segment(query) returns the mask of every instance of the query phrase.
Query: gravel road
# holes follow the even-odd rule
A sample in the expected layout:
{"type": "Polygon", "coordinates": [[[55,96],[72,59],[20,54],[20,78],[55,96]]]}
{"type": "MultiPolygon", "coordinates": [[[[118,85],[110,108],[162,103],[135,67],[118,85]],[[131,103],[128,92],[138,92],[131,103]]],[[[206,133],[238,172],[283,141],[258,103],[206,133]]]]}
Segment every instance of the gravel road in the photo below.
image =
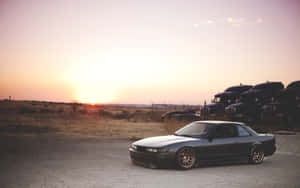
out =
{"type": "Polygon", "coordinates": [[[149,169],[133,165],[129,159],[128,148],[130,141],[126,140],[99,139],[91,138],[80,138],[52,135],[26,136],[10,136],[0,135],[0,142],[1,149],[0,156],[0,188],[18,188],[22,187],[35,188],[59,188],[63,187],[74,188],[86,188],[137,187],[153,187],[157,188],[162,187],[210,187],[214,188],[219,187],[228,187],[232,188],[237,187],[249,188],[256,187],[270,187],[274,188],[291,187],[299,188],[300,184],[300,135],[277,135],[277,144],[278,150],[272,157],[266,158],[263,164],[259,165],[240,164],[205,166],[186,171],[181,171],[173,169],[149,169]]]}

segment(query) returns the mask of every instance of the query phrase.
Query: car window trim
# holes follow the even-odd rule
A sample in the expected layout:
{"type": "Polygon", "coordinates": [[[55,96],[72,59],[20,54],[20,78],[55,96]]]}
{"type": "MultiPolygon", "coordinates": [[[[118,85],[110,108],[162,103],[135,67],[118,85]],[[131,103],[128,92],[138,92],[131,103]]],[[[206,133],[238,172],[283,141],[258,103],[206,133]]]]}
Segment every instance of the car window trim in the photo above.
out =
{"type": "Polygon", "coordinates": [[[253,136],[245,127],[238,125],[240,127],[248,133],[248,135],[241,136],[239,135],[238,126],[237,129],[238,137],[246,137],[253,136]]]}
{"type": "Polygon", "coordinates": [[[257,136],[249,130],[248,130],[246,126],[242,125],[240,126],[243,127],[250,135],[251,136],[257,136]]]}

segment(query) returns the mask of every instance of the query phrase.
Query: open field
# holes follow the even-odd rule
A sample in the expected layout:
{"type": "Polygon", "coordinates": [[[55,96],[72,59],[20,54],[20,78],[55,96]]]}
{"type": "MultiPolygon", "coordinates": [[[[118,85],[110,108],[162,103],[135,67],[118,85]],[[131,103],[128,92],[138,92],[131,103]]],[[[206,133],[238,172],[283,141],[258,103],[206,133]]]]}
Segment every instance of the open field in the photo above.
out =
{"type": "MultiPolygon", "coordinates": [[[[92,105],[72,103],[59,103],[30,101],[0,101],[0,134],[9,135],[27,135],[48,134],[69,135],[82,137],[113,138],[129,139],[133,140],[146,137],[170,134],[190,122],[188,121],[179,121],[175,119],[164,121],[161,118],[164,113],[176,110],[185,110],[183,109],[140,107],[131,106],[129,107],[109,105],[92,105]]],[[[260,124],[251,126],[259,132],[272,132],[276,130],[280,130],[285,126],[273,124],[260,124]]]]}
{"type": "Polygon", "coordinates": [[[44,102],[16,101],[2,101],[0,107],[0,133],[10,134],[11,135],[19,134],[27,135],[53,133],[67,135],[88,137],[115,138],[140,138],[158,135],[166,134],[166,130],[162,121],[161,120],[161,115],[167,111],[157,109],[154,111],[150,108],[138,108],[132,107],[128,108],[124,107],[100,106],[96,106],[80,104],[48,103],[44,102]]]}

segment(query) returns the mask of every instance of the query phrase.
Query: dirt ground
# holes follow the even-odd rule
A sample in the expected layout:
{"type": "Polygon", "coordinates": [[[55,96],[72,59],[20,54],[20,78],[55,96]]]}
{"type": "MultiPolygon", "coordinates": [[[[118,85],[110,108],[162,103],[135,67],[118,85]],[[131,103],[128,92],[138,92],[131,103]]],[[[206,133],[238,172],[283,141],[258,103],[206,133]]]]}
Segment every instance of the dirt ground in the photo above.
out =
{"type": "Polygon", "coordinates": [[[246,188],[259,187],[299,187],[300,166],[300,139],[299,132],[288,135],[276,135],[278,149],[274,156],[267,158],[262,165],[237,164],[204,166],[187,171],[180,171],[173,169],[149,169],[133,165],[129,159],[128,147],[132,141],[141,138],[169,134],[187,123],[174,121],[168,122],[161,121],[160,117],[166,110],[146,108],[133,108],[81,105],[75,104],[63,104],[31,101],[21,102],[12,102],[0,101],[0,187],[9,188],[17,188],[21,187],[30,188],[82,188],[141,187],[213,187],[242,187],[246,188]]]}
{"type": "Polygon", "coordinates": [[[300,184],[299,176],[300,174],[300,150],[299,146],[300,140],[300,135],[276,135],[278,149],[274,156],[266,158],[263,164],[259,165],[252,165],[244,163],[240,164],[215,165],[205,166],[186,171],[182,171],[173,169],[150,169],[138,166],[132,164],[129,157],[128,147],[131,142],[127,139],[112,139],[80,138],[72,136],[56,135],[48,135],[22,136],[0,136],[0,187],[7,188],[88,188],[151,187],[190,187],[195,188],[204,187],[241,188],[265,187],[280,188],[284,187],[293,188],[298,188],[300,184]]]}

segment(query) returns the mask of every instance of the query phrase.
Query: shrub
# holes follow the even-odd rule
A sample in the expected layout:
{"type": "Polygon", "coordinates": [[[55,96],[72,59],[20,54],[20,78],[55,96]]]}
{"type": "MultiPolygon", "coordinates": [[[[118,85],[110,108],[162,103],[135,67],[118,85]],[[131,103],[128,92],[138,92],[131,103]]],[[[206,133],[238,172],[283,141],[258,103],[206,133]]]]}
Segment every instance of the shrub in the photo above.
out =
{"type": "Polygon", "coordinates": [[[59,113],[63,113],[64,112],[64,108],[60,107],[62,108],[59,108],[57,112],[59,113]]]}
{"type": "Polygon", "coordinates": [[[119,119],[130,119],[131,115],[128,111],[124,110],[121,111],[123,112],[115,114],[114,117],[114,118],[119,119]]]}
{"type": "Polygon", "coordinates": [[[80,110],[78,112],[82,114],[87,114],[89,112],[85,109],[80,110]]]}
{"type": "Polygon", "coordinates": [[[45,108],[41,108],[40,111],[40,113],[54,113],[56,111],[49,109],[45,108]]]}
{"type": "Polygon", "coordinates": [[[34,113],[37,111],[35,109],[26,107],[22,107],[19,109],[19,113],[23,114],[28,113],[34,113]]]}
{"type": "Polygon", "coordinates": [[[142,139],[142,138],[134,136],[130,136],[129,139],[131,141],[136,141],[142,139]]]}
{"type": "Polygon", "coordinates": [[[113,115],[113,114],[109,112],[102,109],[101,108],[98,112],[101,117],[112,117],[113,115]]]}

